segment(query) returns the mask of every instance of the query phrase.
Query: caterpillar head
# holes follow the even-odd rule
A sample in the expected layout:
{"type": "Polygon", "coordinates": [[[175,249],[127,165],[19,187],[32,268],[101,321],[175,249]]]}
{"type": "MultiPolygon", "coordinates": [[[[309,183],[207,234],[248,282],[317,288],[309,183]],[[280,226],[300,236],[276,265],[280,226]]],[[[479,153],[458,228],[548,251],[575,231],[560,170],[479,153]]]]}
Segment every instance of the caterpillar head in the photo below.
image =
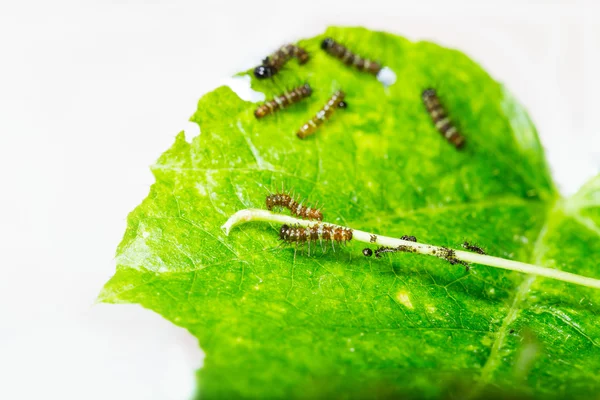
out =
{"type": "Polygon", "coordinates": [[[260,65],[254,69],[254,74],[256,78],[260,79],[264,79],[272,77],[275,73],[275,71],[271,66],[265,65],[260,65]]]}
{"type": "Polygon", "coordinates": [[[321,44],[321,48],[324,50],[326,50],[330,48],[334,45],[335,41],[331,38],[327,38],[323,40],[321,44]]]}
{"type": "Polygon", "coordinates": [[[288,236],[290,227],[286,224],[285,224],[281,226],[279,234],[279,238],[282,240],[285,240],[288,236]]]}
{"type": "Polygon", "coordinates": [[[435,89],[429,88],[427,89],[425,89],[422,93],[422,98],[425,99],[434,96],[436,96],[436,92],[435,89]]]}

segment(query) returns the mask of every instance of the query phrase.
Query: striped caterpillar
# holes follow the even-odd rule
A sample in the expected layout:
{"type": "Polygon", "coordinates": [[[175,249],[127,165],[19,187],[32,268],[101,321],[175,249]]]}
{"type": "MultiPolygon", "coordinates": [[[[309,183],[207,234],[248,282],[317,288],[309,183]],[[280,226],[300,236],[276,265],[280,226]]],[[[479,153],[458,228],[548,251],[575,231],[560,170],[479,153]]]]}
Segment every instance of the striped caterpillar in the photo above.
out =
{"type": "Polygon", "coordinates": [[[290,105],[294,104],[311,95],[312,94],[312,90],[308,83],[290,91],[274,97],[273,100],[268,101],[260,106],[255,111],[255,117],[259,119],[271,114],[290,105]]]}
{"type": "Polygon", "coordinates": [[[300,65],[306,63],[309,59],[309,55],[304,49],[292,44],[286,44],[270,56],[264,59],[262,65],[255,68],[254,73],[255,77],[259,79],[265,79],[274,76],[283,66],[288,61],[293,57],[297,58],[300,65]]]}
{"type": "Polygon", "coordinates": [[[331,38],[325,38],[321,44],[321,48],[333,56],[339,59],[347,65],[352,66],[363,72],[367,72],[376,75],[381,71],[382,65],[376,62],[360,57],[341,44],[336,42],[331,38]]]}
{"type": "Polygon", "coordinates": [[[292,215],[305,219],[322,221],[323,215],[320,209],[308,207],[296,201],[290,194],[284,193],[277,193],[266,196],[266,206],[268,210],[272,210],[275,207],[284,207],[289,209],[292,215]]]}
{"type": "Polygon", "coordinates": [[[437,95],[435,90],[430,88],[423,91],[422,95],[422,99],[428,112],[430,115],[434,123],[437,130],[452,144],[458,149],[461,149],[465,143],[465,139],[451,122],[437,95]]]}
{"type": "Polygon", "coordinates": [[[338,90],[334,94],[328,101],[324,107],[311,119],[301,127],[297,134],[297,135],[301,140],[315,133],[318,127],[324,122],[331,117],[331,116],[337,107],[344,108],[348,105],[343,101],[345,96],[344,92],[338,90]]]}
{"type": "Polygon", "coordinates": [[[279,238],[284,242],[289,243],[302,244],[307,243],[310,251],[310,244],[318,242],[323,246],[323,242],[331,242],[333,248],[335,251],[334,243],[343,244],[351,240],[353,236],[353,232],[351,229],[323,224],[318,223],[310,227],[305,227],[282,225],[279,232],[279,238]]]}

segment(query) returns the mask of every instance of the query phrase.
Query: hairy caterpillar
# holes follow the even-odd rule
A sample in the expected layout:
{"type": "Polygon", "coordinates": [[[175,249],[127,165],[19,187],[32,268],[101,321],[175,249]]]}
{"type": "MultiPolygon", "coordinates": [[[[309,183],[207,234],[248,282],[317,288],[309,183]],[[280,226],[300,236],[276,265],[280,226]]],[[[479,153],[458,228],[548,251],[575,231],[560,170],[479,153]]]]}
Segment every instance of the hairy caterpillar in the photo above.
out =
{"type": "Polygon", "coordinates": [[[352,240],[353,234],[352,228],[351,229],[318,223],[310,227],[306,227],[283,225],[280,229],[279,237],[283,241],[290,243],[298,243],[324,241],[328,241],[340,243],[344,243],[352,240]]]}
{"type": "Polygon", "coordinates": [[[271,114],[290,105],[294,104],[311,95],[312,94],[312,90],[309,84],[305,84],[298,87],[289,92],[285,92],[282,94],[273,98],[273,100],[268,101],[257,108],[254,113],[255,117],[259,119],[271,114]]]}
{"type": "Polygon", "coordinates": [[[297,135],[301,140],[315,133],[318,127],[326,121],[332,115],[336,108],[340,107],[344,109],[347,105],[343,100],[345,96],[344,92],[338,90],[334,94],[328,101],[324,107],[311,119],[301,127],[297,134],[297,135]]]}
{"type": "Polygon", "coordinates": [[[293,57],[296,57],[301,65],[305,63],[309,60],[309,55],[304,49],[292,44],[286,44],[274,53],[263,60],[263,64],[255,68],[254,73],[255,77],[259,79],[265,79],[274,76],[283,66],[287,61],[293,57]]]}
{"type": "Polygon", "coordinates": [[[465,144],[465,138],[458,131],[449,118],[438,97],[435,90],[430,88],[423,91],[422,95],[422,99],[428,112],[430,115],[434,123],[437,130],[445,137],[447,141],[454,145],[457,149],[461,149],[465,144]]]}
{"type": "Polygon", "coordinates": [[[482,255],[486,255],[486,253],[483,249],[478,246],[472,244],[466,241],[462,244],[462,247],[469,250],[477,253],[482,255]]]}
{"type": "Polygon", "coordinates": [[[306,227],[282,225],[279,232],[279,238],[284,242],[289,243],[302,244],[307,243],[309,254],[311,243],[315,244],[319,242],[324,252],[323,242],[330,242],[334,251],[335,251],[334,243],[343,244],[351,240],[353,236],[353,232],[351,229],[323,224],[318,223],[310,227],[306,227]]]}
{"type": "Polygon", "coordinates": [[[275,207],[284,207],[289,209],[292,215],[298,216],[298,217],[311,220],[317,220],[321,221],[323,218],[323,214],[319,208],[313,208],[304,205],[300,202],[296,201],[289,193],[276,193],[266,196],[266,206],[268,210],[272,210],[275,207]]]}
{"type": "Polygon", "coordinates": [[[376,62],[360,57],[352,52],[346,47],[330,38],[325,38],[321,44],[321,48],[331,55],[339,59],[347,65],[354,67],[361,71],[370,73],[376,75],[381,71],[382,65],[376,62]]]}

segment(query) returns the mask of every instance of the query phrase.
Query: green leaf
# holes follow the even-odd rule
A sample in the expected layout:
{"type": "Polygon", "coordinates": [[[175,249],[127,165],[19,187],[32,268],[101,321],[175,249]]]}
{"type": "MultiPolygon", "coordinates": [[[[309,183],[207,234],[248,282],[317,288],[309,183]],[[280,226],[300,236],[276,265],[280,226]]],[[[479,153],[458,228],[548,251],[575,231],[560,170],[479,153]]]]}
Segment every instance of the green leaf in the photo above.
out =
{"type": "Polygon", "coordinates": [[[313,256],[278,244],[278,227],[267,223],[245,224],[226,237],[220,227],[231,214],[243,208],[264,208],[265,195],[283,185],[313,202],[324,204],[326,221],[391,236],[416,235],[419,241],[456,248],[466,239],[482,245],[489,254],[599,277],[595,255],[600,252],[600,177],[568,201],[558,198],[535,130],[526,113],[505,88],[462,53],[425,42],[414,43],[393,35],[359,28],[330,28],[325,34],[299,43],[309,51],[312,59],[302,67],[292,59],[273,80],[252,82],[252,86],[269,97],[308,81],[315,91],[309,99],[258,122],[253,115],[256,104],[243,101],[226,86],[204,95],[192,120],[201,126],[201,135],[188,144],[182,132],[152,168],[156,181],[146,199],[129,215],[127,232],[117,251],[117,271],[99,296],[102,301],[139,303],[195,334],[207,356],[199,377],[200,394],[207,398],[263,397],[344,398],[407,396],[423,398],[473,398],[505,393],[545,397],[586,397],[600,389],[600,291],[482,266],[469,271],[439,259],[404,253],[380,259],[362,257],[360,244],[313,256]],[[382,62],[397,74],[397,83],[385,89],[374,77],[349,68],[319,49],[322,38],[332,36],[358,53],[382,62]],[[435,87],[468,144],[458,153],[435,129],[420,99],[425,87],[435,87]],[[339,109],[314,137],[301,141],[294,135],[298,128],[321,108],[336,89],[345,90],[348,109],[339,109]]]}

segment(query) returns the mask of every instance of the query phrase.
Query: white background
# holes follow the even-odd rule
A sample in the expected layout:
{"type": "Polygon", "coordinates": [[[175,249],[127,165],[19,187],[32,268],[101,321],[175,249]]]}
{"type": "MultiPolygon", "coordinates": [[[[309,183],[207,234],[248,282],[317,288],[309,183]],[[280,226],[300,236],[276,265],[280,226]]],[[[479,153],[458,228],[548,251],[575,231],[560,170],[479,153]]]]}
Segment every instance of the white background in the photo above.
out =
{"type": "Polygon", "coordinates": [[[187,122],[199,97],[239,70],[249,68],[282,43],[322,32],[328,24],[359,25],[396,32],[412,39],[429,39],[465,51],[498,79],[506,83],[529,110],[545,145],[555,178],[564,194],[573,193],[583,182],[600,171],[600,129],[597,118],[600,101],[600,8],[591,1],[537,1],[449,2],[351,1],[329,2],[322,1],[270,2],[260,0],[212,3],[199,1],[186,4],[156,1],[142,2],[14,2],[0,1],[0,359],[0,398],[175,399],[188,397],[194,386],[193,370],[202,363],[195,339],[153,313],[134,306],[94,305],[96,295],[114,270],[113,254],[125,229],[125,217],[146,195],[153,179],[148,167],[169,146],[180,129],[195,135],[199,129],[187,122]]]}

